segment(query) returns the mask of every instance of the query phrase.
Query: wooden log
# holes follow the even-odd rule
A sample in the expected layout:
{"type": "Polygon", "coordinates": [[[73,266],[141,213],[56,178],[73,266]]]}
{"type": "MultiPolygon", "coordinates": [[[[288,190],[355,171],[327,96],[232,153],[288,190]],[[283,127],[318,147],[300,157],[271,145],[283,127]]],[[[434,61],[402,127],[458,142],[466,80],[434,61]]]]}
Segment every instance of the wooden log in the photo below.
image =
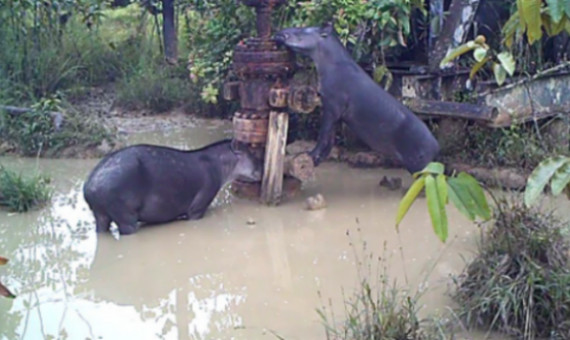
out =
{"type": "MultiPolygon", "coordinates": [[[[33,110],[30,108],[24,108],[12,106],[0,105],[0,111],[4,111],[13,116],[15,116],[23,114],[33,110]]],[[[58,130],[60,129],[62,124],[63,124],[64,117],[62,113],[60,112],[48,112],[52,119],[55,129],[58,130]]]]}
{"type": "Polygon", "coordinates": [[[284,173],[288,175],[296,178],[303,182],[314,179],[314,164],[311,157],[306,153],[302,153],[294,155],[289,155],[285,156],[284,167],[284,173]]]}
{"type": "Polygon", "coordinates": [[[261,201],[268,205],[276,205],[280,203],[282,194],[283,176],[284,161],[288,124],[288,114],[284,112],[271,111],[269,118],[266,149],[265,154],[264,171],[261,190],[261,201]]]}
{"type": "Polygon", "coordinates": [[[421,116],[430,116],[441,117],[458,118],[472,120],[482,121],[490,124],[498,115],[498,109],[495,107],[484,105],[480,105],[465,103],[439,101],[435,100],[427,100],[416,98],[404,98],[403,103],[413,112],[421,116]]]}

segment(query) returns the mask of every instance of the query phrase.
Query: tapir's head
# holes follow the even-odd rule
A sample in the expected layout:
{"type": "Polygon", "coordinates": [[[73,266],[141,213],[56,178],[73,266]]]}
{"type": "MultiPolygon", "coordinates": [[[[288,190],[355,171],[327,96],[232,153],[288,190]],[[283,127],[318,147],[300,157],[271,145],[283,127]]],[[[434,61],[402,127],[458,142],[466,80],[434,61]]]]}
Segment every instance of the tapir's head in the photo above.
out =
{"type": "Polygon", "coordinates": [[[249,151],[245,150],[239,150],[235,148],[232,148],[232,151],[237,158],[237,161],[233,170],[231,177],[244,181],[249,182],[256,182],[261,181],[262,177],[262,166],[261,161],[256,159],[249,151]]]}
{"type": "Polygon", "coordinates": [[[313,52],[319,48],[319,46],[332,36],[336,34],[332,23],[329,22],[320,27],[289,28],[283,29],[275,34],[274,38],[278,44],[281,44],[300,54],[310,56],[313,52]]]}

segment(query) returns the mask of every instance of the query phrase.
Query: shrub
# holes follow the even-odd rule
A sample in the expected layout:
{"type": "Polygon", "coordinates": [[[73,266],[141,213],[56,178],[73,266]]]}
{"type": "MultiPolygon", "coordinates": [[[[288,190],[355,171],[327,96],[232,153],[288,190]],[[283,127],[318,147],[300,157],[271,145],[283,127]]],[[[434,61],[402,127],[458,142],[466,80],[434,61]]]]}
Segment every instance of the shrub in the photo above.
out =
{"type": "Polygon", "coordinates": [[[25,212],[35,207],[41,206],[48,202],[51,196],[51,191],[48,186],[49,178],[40,175],[28,178],[23,177],[21,174],[14,172],[0,166],[0,205],[5,206],[11,211],[16,212],[25,212]]]}
{"type": "Polygon", "coordinates": [[[61,111],[59,99],[44,99],[32,107],[30,111],[14,116],[5,112],[0,112],[0,139],[14,148],[16,152],[26,156],[53,156],[66,147],[79,146],[86,148],[96,146],[106,139],[112,141],[111,133],[102,125],[96,121],[96,117],[82,117],[79,112],[70,109],[66,114],[60,128],[56,128],[50,112],[61,111]]]}
{"type": "Polygon", "coordinates": [[[487,328],[521,338],[549,337],[553,339],[570,339],[570,274],[568,256],[569,244],[563,232],[564,225],[551,213],[544,213],[536,209],[525,208],[521,200],[503,198],[497,202],[494,225],[482,235],[476,256],[456,281],[457,289],[453,296],[459,306],[458,315],[468,325],[487,328]]]}

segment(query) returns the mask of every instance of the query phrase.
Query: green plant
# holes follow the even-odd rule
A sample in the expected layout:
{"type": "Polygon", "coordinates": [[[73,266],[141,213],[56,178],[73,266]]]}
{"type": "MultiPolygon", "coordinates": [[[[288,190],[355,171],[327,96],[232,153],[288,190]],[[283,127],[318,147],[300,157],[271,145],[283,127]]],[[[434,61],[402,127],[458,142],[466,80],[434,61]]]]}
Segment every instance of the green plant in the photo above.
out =
{"type": "Polygon", "coordinates": [[[332,311],[332,305],[329,305],[330,311],[324,306],[317,310],[325,329],[327,339],[366,340],[373,340],[378,339],[393,340],[406,339],[415,340],[448,339],[446,335],[435,320],[423,319],[418,316],[420,307],[419,300],[423,293],[422,289],[412,292],[398,286],[395,281],[390,280],[387,271],[386,257],[377,257],[366,249],[366,244],[363,240],[363,250],[362,259],[355,250],[354,254],[357,265],[357,272],[358,282],[353,294],[350,298],[345,298],[344,305],[345,313],[341,322],[337,322],[335,315],[332,311]],[[378,267],[374,272],[372,266],[375,260],[378,267]]]}
{"type": "Polygon", "coordinates": [[[29,178],[26,178],[19,174],[0,166],[0,205],[5,206],[11,211],[18,212],[25,212],[35,207],[44,205],[51,198],[51,191],[48,186],[49,178],[40,175],[29,178]]]}
{"type": "Polygon", "coordinates": [[[529,339],[537,338],[566,339],[570,337],[570,275],[568,259],[569,244],[563,232],[565,224],[560,222],[552,213],[544,213],[536,209],[529,209],[517,198],[497,200],[494,225],[482,235],[476,255],[456,281],[456,291],[453,296],[458,305],[458,315],[467,325],[487,328],[520,338],[529,339]]]}
{"type": "MultiPolygon", "coordinates": [[[[0,282],[0,296],[1,296],[14,299],[16,296],[12,293],[3,285],[1,281],[0,282]]],[[[8,261],[9,260],[5,258],[0,256],[0,265],[5,265],[8,261]]]]}
{"type": "Polygon", "coordinates": [[[56,128],[51,112],[61,111],[61,100],[57,98],[48,98],[40,101],[32,106],[32,110],[15,116],[4,112],[0,112],[0,139],[12,145],[18,153],[27,156],[39,156],[46,155],[53,156],[63,149],[74,146],[81,146],[86,148],[98,145],[105,139],[112,141],[110,132],[93,118],[85,118],[79,113],[72,109],[67,112],[60,127],[56,128]]]}
{"type": "Polygon", "coordinates": [[[414,174],[414,181],[400,202],[396,218],[396,226],[397,228],[413,203],[416,199],[421,191],[425,188],[428,209],[433,227],[435,233],[442,242],[445,242],[448,236],[448,220],[445,206],[451,201],[460,212],[473,222],[478,217],[487,220],[491,218],[491,214],[489,208],[484,192],[477,180],[465,172],[461,172],[455,176],[446,176],[444,173],[444,165],[437,162],[431,162],[423,170],[414,174]]]}
{"type": "MultiPolygon", "coordinates": [[[[532,45],[541,39],[544,30],[548,36],[553,37],[564,31],[570,33],[570,2],[566,0],[549,0],[545,3],[541,0],[516,0],[516,10],[505,24],[502,31],[503,43],[508,49],[512,49],[514,41],[521,41],[526,34],[528,45],[532,45]]],[[[453,60],[468,52],[472,51],[475,62],[471,68],[470,79],[473,79],[477,72],[490,62],[492,62],[492,70],[496,81],[499,86],[503,84],[507,76],[513,76],[516,69],[516,63],[512,51],[496,52],[487,45],[484,36],[478,36],[477,38],[455,48],[441,61],[440,67],[443,67],[453,60]]]]}
{"type": "Polygon", "coordinates": [[[570,200],[570,157],[564,156],[555,156],[546,159],[539,164],[528,177],[524,195],[524,200],[527,207],[533,206],[543,192],[547,184],[550,182],[550,187],[553,195],[559,195],[564,191],[570,200]]]}

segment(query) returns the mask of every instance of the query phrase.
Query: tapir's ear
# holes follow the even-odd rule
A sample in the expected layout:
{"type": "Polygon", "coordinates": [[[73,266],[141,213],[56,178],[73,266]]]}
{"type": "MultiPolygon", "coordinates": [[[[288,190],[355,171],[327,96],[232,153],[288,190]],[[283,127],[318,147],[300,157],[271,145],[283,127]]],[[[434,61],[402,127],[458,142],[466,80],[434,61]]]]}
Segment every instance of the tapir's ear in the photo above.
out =
{"type": "Polygon", "coordinates": [[[321,36],[326,38],[328,35],[332,35],[334,32],[334,25],[333,21],[327,21],[322,25],[320,30],[321,32],[321,36]]]}

